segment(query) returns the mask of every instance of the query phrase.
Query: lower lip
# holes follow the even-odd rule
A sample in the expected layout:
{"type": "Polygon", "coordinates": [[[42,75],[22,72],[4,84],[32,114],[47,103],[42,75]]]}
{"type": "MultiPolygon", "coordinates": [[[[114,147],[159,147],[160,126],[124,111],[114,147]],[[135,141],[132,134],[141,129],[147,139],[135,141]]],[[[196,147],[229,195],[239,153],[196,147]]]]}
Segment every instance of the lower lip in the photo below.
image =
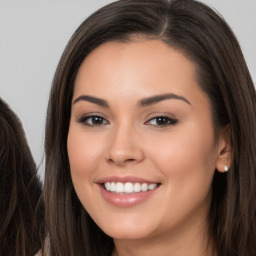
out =
{"type": "Polygon", "coordinates": [[[158,187],[153,190],[151,190],[144,192],[137,192],[129,194],[118,194],[105,190],[102,185],[99,185],[102,196],[107,202],[115,206],[122,207],[130,207],[135,206],[146,201],[148,199],[156,192],[158,187]]]}

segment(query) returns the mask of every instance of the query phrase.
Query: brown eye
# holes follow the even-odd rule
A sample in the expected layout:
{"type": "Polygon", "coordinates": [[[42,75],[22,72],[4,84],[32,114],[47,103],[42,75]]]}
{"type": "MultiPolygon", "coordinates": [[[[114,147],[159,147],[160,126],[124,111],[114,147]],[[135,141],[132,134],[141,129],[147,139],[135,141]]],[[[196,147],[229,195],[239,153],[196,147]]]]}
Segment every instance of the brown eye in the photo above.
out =
{"type": "Polygon", "coordinates": [[[96,115],[92,115],[90,116],[85,116],[79,119],[78,122],[79,122],[85,125],[90,126],[97,126],[104,125],[110,123],[107,120],[100,116],[96,115]]]}
{"type": "Polygon", "coordinates": [[[145,123],[147,124],[155,126],[162,126],[162,127],[171,125],[175,125],[178,121],[179,120],[175,119],[165,116],[159,116],[152,118],[148,121],[145,123]]]}
{"type": "Polygon", "coordinates": [[[94,116],[89,119],[91,119],[91,123],[94,124],[98,125],[103,123],[104,121],[105,120],[101,117],[97,116],[94,116]]]}

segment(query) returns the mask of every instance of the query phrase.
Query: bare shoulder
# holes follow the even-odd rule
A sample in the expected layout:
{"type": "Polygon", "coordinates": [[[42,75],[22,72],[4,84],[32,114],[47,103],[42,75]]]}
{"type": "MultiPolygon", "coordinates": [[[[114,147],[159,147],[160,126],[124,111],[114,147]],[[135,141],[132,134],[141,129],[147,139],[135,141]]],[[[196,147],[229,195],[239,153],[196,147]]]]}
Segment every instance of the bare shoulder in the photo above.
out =
{"type": "Polygon", "coordinates": [[[40,249],[35,255],[36,256],[42,256],[42,253],[40,249]]]}

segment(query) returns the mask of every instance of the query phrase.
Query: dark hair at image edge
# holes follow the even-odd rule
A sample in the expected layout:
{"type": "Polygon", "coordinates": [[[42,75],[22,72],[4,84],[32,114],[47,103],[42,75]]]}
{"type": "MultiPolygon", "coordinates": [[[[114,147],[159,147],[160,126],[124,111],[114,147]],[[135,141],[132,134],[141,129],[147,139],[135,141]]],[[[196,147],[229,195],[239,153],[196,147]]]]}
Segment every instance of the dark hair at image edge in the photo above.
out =
{"type": "Polygon", "coordinates": [[[115,41],[128,42],[137,37],[144,37],[148,39],[157,39],[180,51],[196,64],[198,83],[209,98],[212,106],[213,121],[216,133],[221,128],[229,126],[233,161],[228,174],[221,174],[216,171],[212,186],[213,194],[211,207],[209,215],[209,235],[213,242],[218,255],[233,256],[249,256],[256,255],[256,227],[255,223],[256,209],[256,179],[255,175],[256,157],[256,117],[255,113],[256,99],[255,89],[238,42],[223,18],[218,14],[205,5],[193,0],[143,0],[122,0],[110,4],[100,9],[83,22],[73,35],[64,52],[57,68],[53,82],[49,103],[47,116],[45,149],[46,153],[46,172],[45,189],[46,211],[46,224],[50,241],[51,255],[71,256],[88,255],[110,255],[114,245],[112,239],[103,233],[95,224],[81,204],[77,197],[72,184],[67,153],[67,140],[75,78],[82,62],[91,51],[101,44],[108,41],[115,41]]]}
{"type": "Polygon", "coordinates": [[[0,99],[0,171],[1,175],[0,180],[0,203],[1,207],[0,222],[0,255],[9,256],[30,256],[35,255],[40,248],[44,234],[44,205],[41,197],[42,193],[42,186],[36,174],[37,169],[26,140],[22,125],[16,115],[8,106],[5,102],[0,99]]]}

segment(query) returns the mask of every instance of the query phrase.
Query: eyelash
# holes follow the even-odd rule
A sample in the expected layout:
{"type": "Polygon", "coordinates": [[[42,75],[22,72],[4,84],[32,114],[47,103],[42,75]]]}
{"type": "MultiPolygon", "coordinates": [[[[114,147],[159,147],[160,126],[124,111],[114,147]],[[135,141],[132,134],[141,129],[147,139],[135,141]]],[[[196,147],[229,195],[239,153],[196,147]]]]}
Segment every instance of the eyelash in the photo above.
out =
{"type": "Polygon", "coordinates": [[[90,115],[88,116],[84,116],[79,119],[78,122],[81,123],[86,126],[91,127],[97,127],[102,125],[106,125],[110,123],[104,118],[99,115],[90,115]],[[98,122],[97,119],[102,121],[102,123],[93,123],[93,120],[97,122],[98,122]],[[91,118],[91,123],[88,123],[88,119],[89,121],[91,118]]]}
{"type": "Polygon", "coordinates": [[[155,126],[157,126],[161,128],[169,126],[173,126],[177,124],[178,122],[178,120],[173,118],[171,118],[167,116],[156,116],[152,118],[145,123],[145,124],[155,126]],[[165,123],[163,124],[158,123],[160,122],[162,121],[165,123]],[[153,124],[149,122],[154,121],[154,124],[153,124]]]}
{"type": "MultiPolygon", "coordinates": [[[[98,127],[104,125],[110,124],[110,122],[106,120],[106,119],[99,115],[90,115],[88,116],[84,116],[79,119],[78,120],[79,123],[81,123],[86,126],[91,127],[98,127]],[[90,120],[90,123],[87,121],[90,120]],[[94,122],[96,123],[93,123],[94,122]]],[[[157,126],[161,128],[169,126],[173,126],[177,124],[179,120],[165,116],[156,116],[152,118],[145,122],[146,125],[157,126]],[[164,122],[164,124],[160,124],[160,122],[164,122]],[[150,122],[155,121],[152,123],[150,122]]]]}

